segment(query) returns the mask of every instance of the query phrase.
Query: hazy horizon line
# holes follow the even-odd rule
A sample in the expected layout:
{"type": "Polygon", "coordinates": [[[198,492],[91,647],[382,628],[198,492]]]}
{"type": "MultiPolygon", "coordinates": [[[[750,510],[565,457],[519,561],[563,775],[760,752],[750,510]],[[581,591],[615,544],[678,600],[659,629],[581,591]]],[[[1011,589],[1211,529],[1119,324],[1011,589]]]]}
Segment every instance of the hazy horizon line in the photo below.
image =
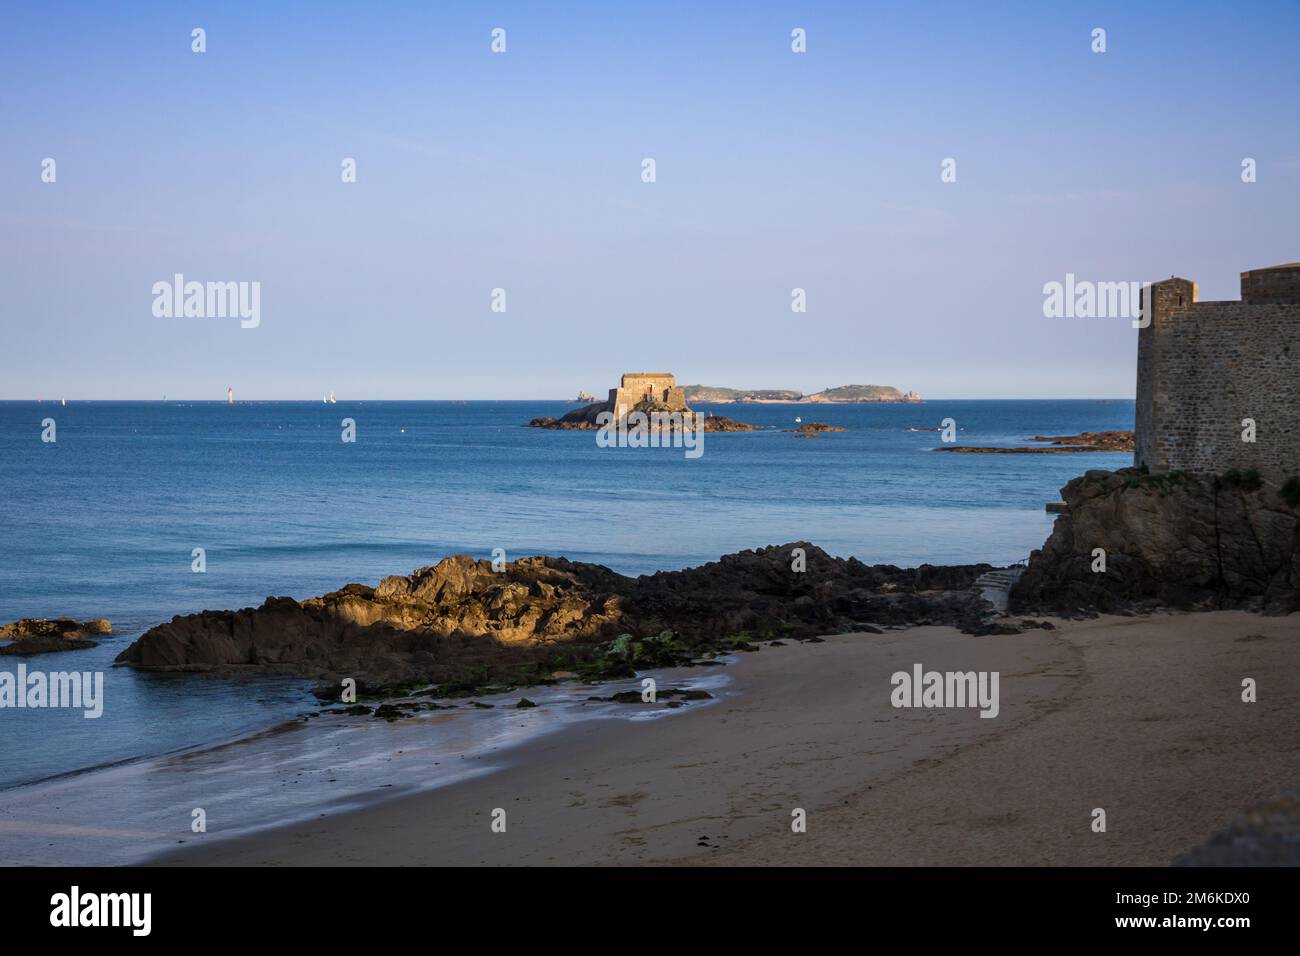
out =
{"type": "MultiPolygon", "coordinates": [[[[767,400],[754,402],[713,402],[696,400],[696,404],[761,405],[774,405],[783,404],[807,406],[872,405],[916,405],[947,401],[1136,401],[1133,396],[1063,397],[1002,397],[968,398],[953,396],[941,396],[913,401],[838,401],[812,402],[767,400]]],[[[225,399],[181,397],[172,398],[77,398],[73,399],[25,398],[0,398],[0,403],[24,403],[60,405],[63,401],[89,403],[146,403],[165,404],[182,402],[196,404],[261,404],[282,403],[315,404],[317,399],[283,398],[238,398],[232,403],[225,399]]],[[[566,404],[587,404],[563,398],[366,398],[337,399],[334,403],[318,402],[322,404],[339,404],[365,402],[417,402],[428,403],[451,402],[513,402],[517,403],[540,402],[558,402],[566,404]]]]}

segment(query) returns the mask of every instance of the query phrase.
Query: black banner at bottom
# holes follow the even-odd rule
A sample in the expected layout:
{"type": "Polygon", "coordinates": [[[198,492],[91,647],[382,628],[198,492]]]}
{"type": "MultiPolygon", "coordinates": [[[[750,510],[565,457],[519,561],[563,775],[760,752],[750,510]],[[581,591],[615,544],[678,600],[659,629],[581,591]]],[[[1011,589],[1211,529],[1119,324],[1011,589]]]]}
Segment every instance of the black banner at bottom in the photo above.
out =
{"type": "Polygon", "coordinates": [[[337,868],[323,869],[149,868],[0,870],[0,896],[7,940],[76,934],[79,940],[243,942],[375,941],[459,937],[458,923],[474,937],[524,934],[569,926],[622,938],[647,932],[646,943],[699,929],[744,935],[785,922],[815,926],[819,935],[840,926],[853,933],[922,928],[926,944],[953,938],[1042,941],[1047,931],[1065,938],[1207,939],[1230,944],[1242,934],[1275,934],[1295,924],[1295,873],[1281,869],[762,869],[434,869],[337,868]]]}

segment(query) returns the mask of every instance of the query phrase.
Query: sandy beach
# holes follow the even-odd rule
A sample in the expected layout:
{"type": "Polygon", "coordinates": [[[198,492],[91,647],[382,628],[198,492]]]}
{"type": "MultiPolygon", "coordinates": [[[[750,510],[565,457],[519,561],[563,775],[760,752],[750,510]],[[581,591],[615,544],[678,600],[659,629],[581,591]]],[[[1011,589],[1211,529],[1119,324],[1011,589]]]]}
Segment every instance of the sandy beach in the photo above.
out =
{"type": "Polygon", "coordinates": [[[940,626],[827,638],[824,642],[765,647],[732,666],[733,689],[717,703],[658,721],[582,723],[507,754],[505,769],[466,782],[255,835],[184,848],[155,862],[167,864],[369,865],[568,864],[1161,865],[1171,863],[1251,806],[1296,786],[1300,677],[1292,666],[1298,618],[1219,612],[1149,617],[1108,617],[1010,636],[971,637],[940,626]],[[1000,713],[986,720],[974,709],[895,709],[890,702],[890,674],[918,663],[932,669],[1000,672],[1000,713]],[[1258,682],[1258,703],[1241,702],[1241,683],[1248,676],[1258,682]],[[806,810],[807,832],[791,832],[793,809],[806,810]],[[1092,810],[1106,810],[1107,832],[1092,832],[1092,810]],[[506,833],[491,831],[496,808],[506,810],[506,833]]]}

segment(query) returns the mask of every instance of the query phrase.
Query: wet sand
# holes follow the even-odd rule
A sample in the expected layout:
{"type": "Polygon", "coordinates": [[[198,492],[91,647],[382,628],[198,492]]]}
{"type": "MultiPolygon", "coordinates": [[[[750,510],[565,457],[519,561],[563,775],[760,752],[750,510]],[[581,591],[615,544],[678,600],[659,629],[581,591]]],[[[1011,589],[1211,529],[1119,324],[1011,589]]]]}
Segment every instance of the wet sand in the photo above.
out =
{"type": "Polygon", "coordinates": [[[156,861],[168,864],[346,865],[351,864],[627,864],[1104,865],[1167,864],[1197,846],[1246,808],[1295,786],[1300,775],[1300,675],[1294,665],[1300,617],[1264,618],[1239,611],[1134,618],[1109,617],[1011,636],[971,637],[947,628],[922,628],[765,648],[730,667],[734,681],[726,698],[707,707],[644,723],[585,722],[490,759],[505,768],[476,779],[296,825],[180,850],[156,861]],[[1000,714],[985,720],[973,709],[894,709],[889,675],[919,662],[927,669],[1000,672],[1000,714]],[[1258,703],[1240,701],[1245,676],[1258,682],[1258,703]],[[807,833],[791,832],[792,810],[806,810],[807,833]],[[1093,808],[1106,810],[1107,832],[1092,832],[1093,808]],[[492,832],[493,810],[505,810],[506,833],[492,832]]]}

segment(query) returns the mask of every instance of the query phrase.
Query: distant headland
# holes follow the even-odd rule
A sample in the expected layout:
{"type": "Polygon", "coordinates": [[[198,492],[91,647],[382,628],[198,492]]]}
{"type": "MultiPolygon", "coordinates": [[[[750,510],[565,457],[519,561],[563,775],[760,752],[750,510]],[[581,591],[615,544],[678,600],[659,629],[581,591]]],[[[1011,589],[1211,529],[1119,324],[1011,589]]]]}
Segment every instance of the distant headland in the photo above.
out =
{"type": "Polygon", "coordinates": [[[922,401],[921,394],[913,390],[905,393],[892,386],[874,385],[847,385],[825,389],[819,392],[806,395],[796,390],[774,389],[755,389],[751,390],[701,385],[684,386],[685,400],[706,403],[788,403],[801,404],[824,403],[918,403],[922,401]]]}

